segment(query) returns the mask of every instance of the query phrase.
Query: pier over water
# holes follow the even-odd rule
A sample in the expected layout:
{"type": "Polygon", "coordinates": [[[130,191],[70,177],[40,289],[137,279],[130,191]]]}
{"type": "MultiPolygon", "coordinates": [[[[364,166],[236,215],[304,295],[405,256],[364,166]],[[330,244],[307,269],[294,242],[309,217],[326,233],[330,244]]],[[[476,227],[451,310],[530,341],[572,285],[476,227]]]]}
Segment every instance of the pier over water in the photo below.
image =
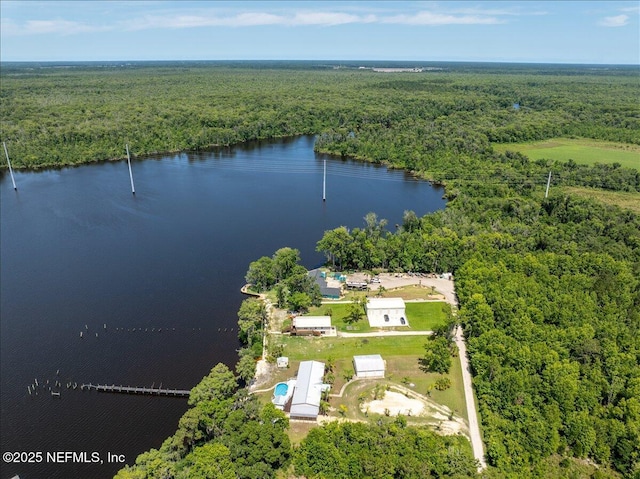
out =
{"type": "Polygon", "coordinates": [[[135,387],[125,386],[95,384],[81,384],[81,390],[95,390],[99,392],[121,393],[132,394],[138,394],[157,395],[181,397],[188,397],[190,394],[190,390],[186,390],[162,388],[135,387]]]}

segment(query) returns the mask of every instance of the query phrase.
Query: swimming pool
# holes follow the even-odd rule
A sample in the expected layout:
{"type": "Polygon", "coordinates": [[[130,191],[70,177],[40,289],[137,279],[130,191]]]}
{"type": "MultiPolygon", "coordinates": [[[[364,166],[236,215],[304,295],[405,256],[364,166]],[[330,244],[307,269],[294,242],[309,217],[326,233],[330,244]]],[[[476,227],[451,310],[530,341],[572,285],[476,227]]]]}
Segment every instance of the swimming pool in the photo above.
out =
{"type": "Polygon", "coordinates": [[[295,380],[288,380],[290,381],[277,383],[273,395],[272,402],[278,409],[283,409],[291,397],[292,397],[296,382],[295,380]]]}
{"type": "Polygon", "coordinates": [[[286,396],[288,391],[288,387],[287,383],[279,383],[275,386],[275,390],[274,395],[277,396],[286,396]]]}

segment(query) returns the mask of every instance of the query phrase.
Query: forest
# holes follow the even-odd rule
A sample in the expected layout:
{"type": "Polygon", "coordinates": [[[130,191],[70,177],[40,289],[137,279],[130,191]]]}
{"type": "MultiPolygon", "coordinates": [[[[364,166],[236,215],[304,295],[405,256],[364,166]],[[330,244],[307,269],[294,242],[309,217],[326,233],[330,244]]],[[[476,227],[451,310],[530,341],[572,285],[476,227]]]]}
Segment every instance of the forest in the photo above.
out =
{"type": "MultiPolygon", "coordinates": [[[[495,150],[493,145],[565,137],[640,145],[640,73],[637,67],[592,68],[530,65],[509,68],[481,65],[449,65],[441,70],[416,73],[383,74],[342,67],[214,65],[193,64],[99,68],[93,65],[74,68],[2,67],[0,125],[15,168],[40,168],[122,158],[126,142],[139,158],[158,152],[205,149],[254,140],[302,134],[317,134],[316,151],[398,167],[446,187],[447,209],[420,218],[409,210],[395,230],[372,212],[355,229],[337,225],[318,239],[317,247],[336,270],[352,269],[454,273],[460,306],[458,316],[465,329],[489,468],[480,474],[487,478],[639,477],[640,465],[640,216],[626,209],[568,193],[570,186],[640,194],[640,172],[616,163],[534,160],[509,149],[495,150]],[[550,171],[553,179],[548,198],[544,188],[550,171]]],[[[243,306],[244,362],[235,373],[220,364],[192,392],[189,409],[180,421],[176,434],[117,475],[121,478],[164,477],[259,478],[291,471],[309,478],[370,477],[477,477],[468,454],[451,439],[390,422],[363,427],[349,424],[320,428],[294,447],[286,436],[287,420],[271,407],[260,407],[242,386],[251,375],[260,306],[243,306]],[[404,451],[420,451],[420,464],[399,460],[404,451]],[[323,452],[331,461],[318,463],[313,456],[323,452]],[[387,447],[390,441],[406,449],[387,447]]],[[[257,260],[250,272],[268,287],[280,273],[277,264],[292,254],[257,260]]]]}

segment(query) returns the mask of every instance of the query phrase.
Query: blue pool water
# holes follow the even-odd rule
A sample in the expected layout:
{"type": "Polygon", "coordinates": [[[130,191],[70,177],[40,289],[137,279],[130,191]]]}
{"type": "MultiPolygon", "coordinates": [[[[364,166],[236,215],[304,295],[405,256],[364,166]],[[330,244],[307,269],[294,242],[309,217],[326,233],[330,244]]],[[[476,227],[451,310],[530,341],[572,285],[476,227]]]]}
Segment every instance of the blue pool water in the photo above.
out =
{"type": "Polygon", "coordinates": [[[275,388],[275,392],[274,395],[277,396],[285,396],[287,393],[288,389],[288,385],[285,383],[278,383],[275,388]]]}

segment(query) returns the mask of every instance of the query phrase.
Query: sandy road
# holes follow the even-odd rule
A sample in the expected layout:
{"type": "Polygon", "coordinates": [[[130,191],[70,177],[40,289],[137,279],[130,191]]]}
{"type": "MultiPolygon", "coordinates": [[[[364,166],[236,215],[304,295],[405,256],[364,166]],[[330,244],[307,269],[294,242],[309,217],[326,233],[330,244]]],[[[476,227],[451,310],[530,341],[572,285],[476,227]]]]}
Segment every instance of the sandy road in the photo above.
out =
{"type": "Polygon", "coordinates": [[[484,452],[474,400],[474,393],[471,380],[470,368],[467,356],[466,345],[463,334],[462,327],[458,325],[456,328],[455,341],[459,351],[459,355],[461,363],[463,383],[469,426],[469,435],[471,440],[474,457],[479,461],[480,465],[479,470],[486,468],[486,462],[484,458],[484,452]]]}

